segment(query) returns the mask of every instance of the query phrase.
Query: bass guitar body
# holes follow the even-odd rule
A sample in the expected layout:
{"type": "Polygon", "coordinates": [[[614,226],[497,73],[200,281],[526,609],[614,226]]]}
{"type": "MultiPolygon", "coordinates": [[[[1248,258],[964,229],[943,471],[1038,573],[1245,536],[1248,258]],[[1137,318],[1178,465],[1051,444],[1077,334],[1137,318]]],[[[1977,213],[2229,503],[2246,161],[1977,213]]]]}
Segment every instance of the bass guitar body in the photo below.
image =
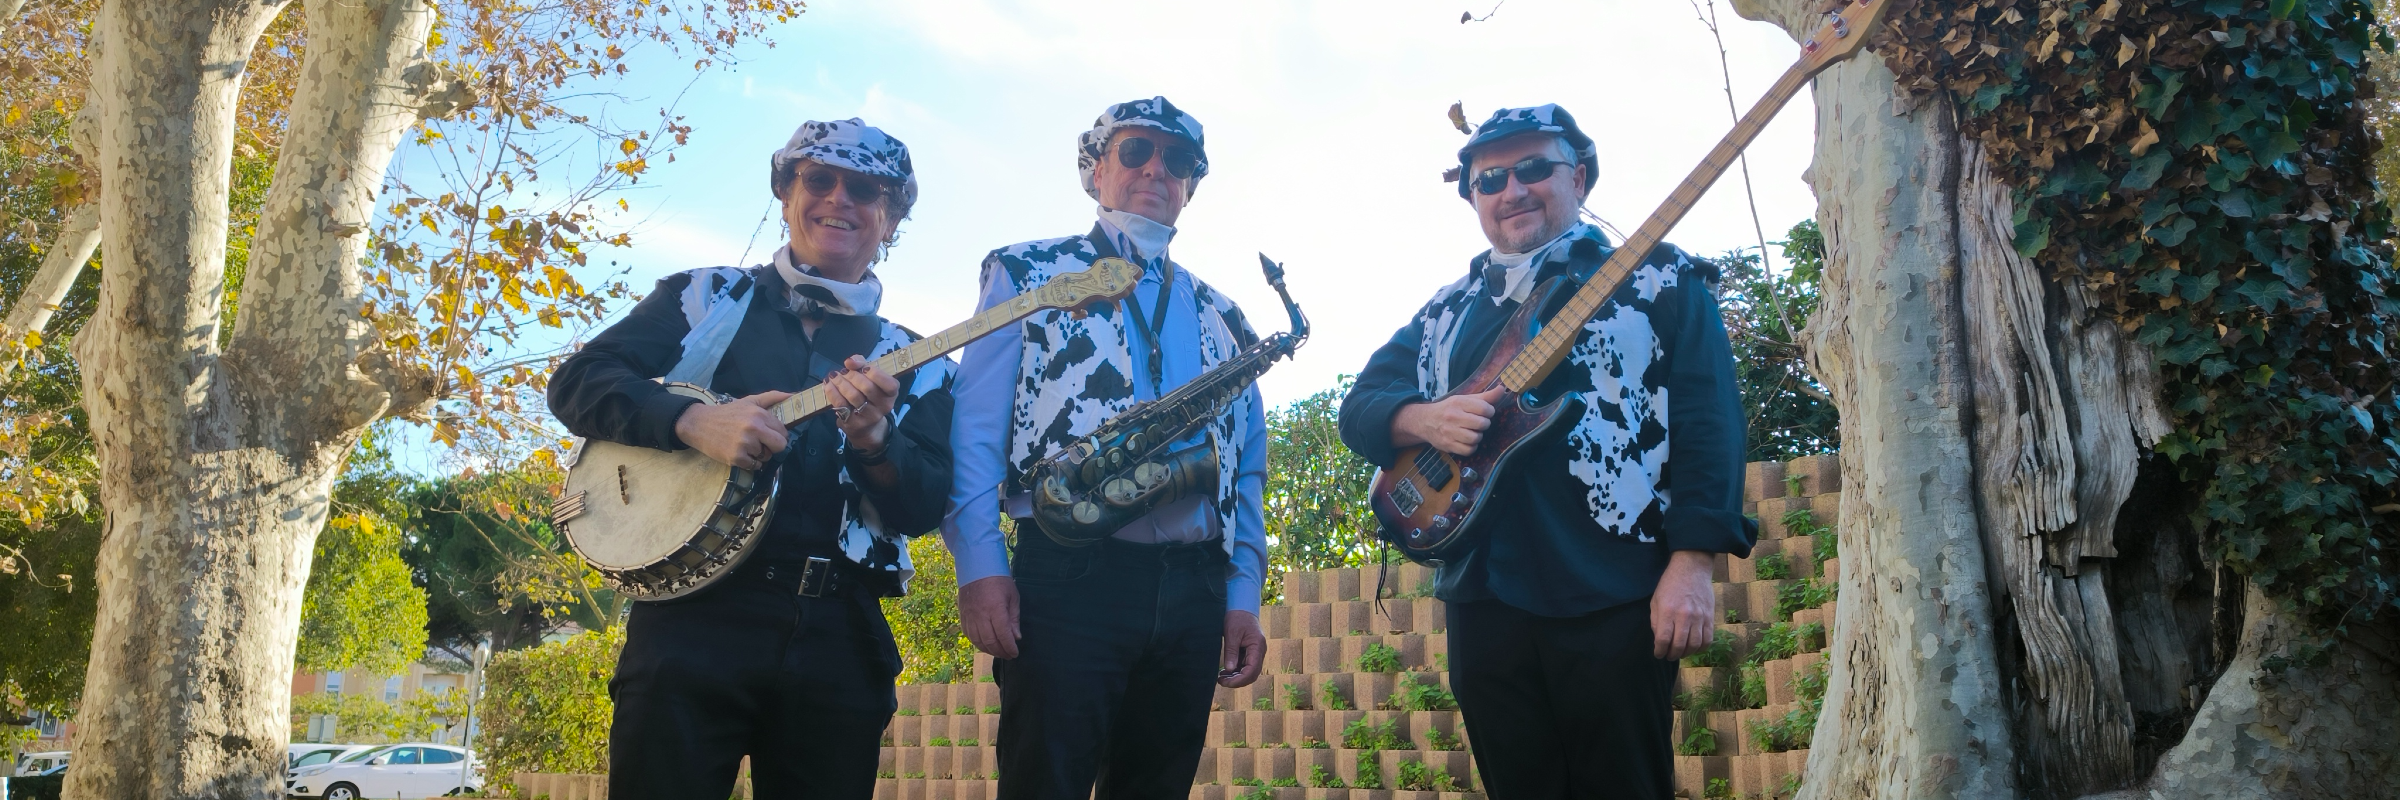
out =
{"type": "MultiPolygon", "coordinates": [[[[1377,471],[1369,501],[1380,525],[1379,536],[1415,562],[1437,566],[1470,551],[1477,538],[1488,534],[1479,523],[1492,491],[1511,478],[1513,462],[1519,455],[1563,435],[1586,410],[1581,396],[1571,393],[1544,399],[1530,392],[1506,391],[1495,405],[1495,413],[1476,450],[1465,456],[1456,456],[1425,444],[1399,449],[1393,467],[1377,471]]],[[[1504,366],[1535,339],[1542,321],[1539,312],[1566,288],[1562,280],[1552,279],[1507,322],[1481,367],[1451,393],[1472,395],[1504,387],[1501,373],[1504,366]]]]}

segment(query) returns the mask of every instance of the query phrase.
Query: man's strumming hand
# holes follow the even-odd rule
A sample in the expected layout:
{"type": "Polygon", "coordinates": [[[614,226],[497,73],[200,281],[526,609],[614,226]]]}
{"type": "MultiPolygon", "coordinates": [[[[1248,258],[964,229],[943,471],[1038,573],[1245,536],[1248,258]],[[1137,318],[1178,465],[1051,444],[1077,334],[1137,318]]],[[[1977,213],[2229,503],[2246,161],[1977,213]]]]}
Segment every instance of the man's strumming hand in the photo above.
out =
{"type": "Polygon", "coordinates": [[[1428,403],[1414,403],[1404,406],[1395,413],[1391,426],[1391,437],[1394,445],[1401,448],[1427,443],[1444,452],[1463,457],[1472,454],[1478,446],[1496,411],[1495,403],[1499,403],[1507,390],[1497,388],[1480,394],[1452,395],[1428,403]]]}
{"type": "Polygon", "coordinates": [[[715,405],[702,403],[689,406],[676,418],[674,429],[676,436],[684,444],[719,462],[744,469],[755,470],[787,445],[785,428],[768,408],[790,396],[787,392],[770,391],[715,405]]]}

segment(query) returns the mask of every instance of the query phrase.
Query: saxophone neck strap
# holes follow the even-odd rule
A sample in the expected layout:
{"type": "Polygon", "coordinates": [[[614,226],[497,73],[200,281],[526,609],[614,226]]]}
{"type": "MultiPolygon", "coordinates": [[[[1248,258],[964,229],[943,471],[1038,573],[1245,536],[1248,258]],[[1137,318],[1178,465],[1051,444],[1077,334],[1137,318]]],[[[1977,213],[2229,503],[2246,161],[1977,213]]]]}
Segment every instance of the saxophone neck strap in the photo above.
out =
{"type": "MultiPolygon", "coordinates": [[[[1144,312],[1137,291],[1128,293],[1122,303],[1128,317],[1139,331],[1148,348],[1147,366],[1155,394],[1163,395],[1163,340],[1161,335],[1170,303],[1176,269],[1172,262],[1161,257],[1159,261],[1160,287],[1149,319],[1144,319],[1144,312]]],[[[1098,258],[1121,257],[1102,227],[1097,222],[1088,237],[1098,258]]]]}

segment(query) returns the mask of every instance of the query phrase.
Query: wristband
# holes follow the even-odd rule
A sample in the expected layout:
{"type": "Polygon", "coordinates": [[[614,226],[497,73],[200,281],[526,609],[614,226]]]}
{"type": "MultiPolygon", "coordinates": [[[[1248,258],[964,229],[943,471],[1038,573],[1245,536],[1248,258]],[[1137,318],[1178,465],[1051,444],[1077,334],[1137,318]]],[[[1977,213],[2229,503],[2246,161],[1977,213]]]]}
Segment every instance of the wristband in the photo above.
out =
{"type": "Polygon", "coordinates": [[[888,445],[884,448],[879,448],[872,451],[867,451],[851,447],[848,452],[854,463],[859,466],[869,467],[882,465],[888,463],[887,455],[888,445]]]}

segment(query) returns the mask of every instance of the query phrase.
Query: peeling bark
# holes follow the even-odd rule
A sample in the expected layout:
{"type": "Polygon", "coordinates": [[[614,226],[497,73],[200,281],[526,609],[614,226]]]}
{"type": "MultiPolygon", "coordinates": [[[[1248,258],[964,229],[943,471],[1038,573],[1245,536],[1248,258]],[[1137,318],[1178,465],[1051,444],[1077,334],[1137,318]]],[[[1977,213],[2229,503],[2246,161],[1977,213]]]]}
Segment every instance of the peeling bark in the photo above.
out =
{"type": "MultiPolygon", "coordinates": [[[[2048,335],[2055,329],[2048,313],[2049,282],[2015,249],[2012,189],[1993,174],[1980,145],[1963,139],[1958,153],[1964,177],[1958,197],[1964,316],[1973,380],[1977,503],[2001,626],[2016,636],[2001,652],[2023,687],[2014,692],[2030,789],[2077,794],[2124,785],[2131,780],[2133,719],[2120,682],[2116,633],[2101,570],[2080,571],[2083,557],[2114,555],[2112,527],[2081,526],[2079,488],[2092,487],[2114,494],[2089,499],[2111,520],[2133,485],[2132,430],[2083,431],[2089,440],[2125,442],[2123,463],[2095,464],[2085,470],[2071,437],[2067,382],[2048,335]],[[2083,481],[2084,472],[2104,477],[2083,481]]],[[[2113,376],[2083,375],[2079,379],[2100,389],[2078,405],[2094,415],[2123,421],[2124,393],[2113,376]]],[[[2069,337],[2076,362],[2094,360],[2080,337],[2069,337]]],[[[2099,445],[2094,452],[2120,453],[2099,445]]]]}
{"type": "Polygon", "coordinates": [[[1813,367],[1841,410],[1843,495],[1838,525],[1843,567],[1829,654],[1829,685],[1802,789],[1802,798],[2006,798],[2015,796],[2012,743],[1994,651],[1991,605],[1974,507],[1966,422],[1970,397],[1959,327],[1957,249],[1953,224],[1957,133],[1945,109],[1926,108],[1904,113],[1892,107],[1891,74],[1869,53],[1820,75],[1815,90],[1819,137],[1811,175],[1827,249],[1821,307],[1806,329],[1813,367]]]}
{"type": "Polygon", "coordinates": [[[269,0],[142,2],[111,0],[97,26],[106,46],[92,78],[99,125],[100,226],[111,260],[101,282],[99,310],[77,340],[108,522],[95,576],[99,605],[81,715],[77,766],[66,792],[72,798],[279,798],[295,640],[311,553],[342,458],[391,397],[353,367],[366,341],[356,263],[364,248],[362,222],[417,102],[402,74],[421,54],[434,10],[422,0],[312,0],[302,82],[244,285],[242,320],[224,353],[217,351],[235,104],[245,58],[283,3],[269,0]]]}

